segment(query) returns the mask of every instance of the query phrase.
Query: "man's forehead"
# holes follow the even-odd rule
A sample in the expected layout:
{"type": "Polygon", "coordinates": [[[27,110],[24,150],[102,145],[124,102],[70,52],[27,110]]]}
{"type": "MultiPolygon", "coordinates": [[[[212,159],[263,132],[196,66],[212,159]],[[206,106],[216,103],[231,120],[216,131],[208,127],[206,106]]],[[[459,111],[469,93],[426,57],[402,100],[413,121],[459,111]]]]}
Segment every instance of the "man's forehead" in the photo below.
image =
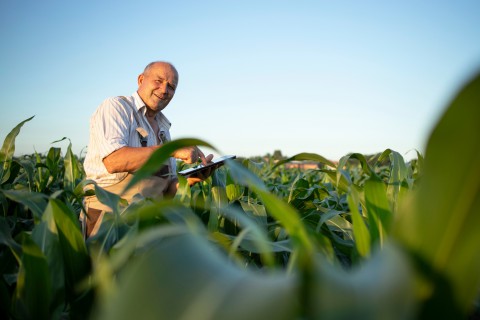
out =
{"type": "Polygon", "coordinates": [[[159,63],[161,62],[153,64],[147,71],[147,74],[150,74],[156,76],[160,76],[164,75],[169,76],[173,76],[174,79],[177,80],[177,73],[175,68],[171,65],[167,63],[159,63]]]}
{"type": "Polygon", "coordinates": [[[152,71],[157,72],[159,71],[164,72],[171,72],[176,73],[176,71],[174,67],[170,64],[162,62],[158,62],[150,66],[148,71],[152,71]]]}

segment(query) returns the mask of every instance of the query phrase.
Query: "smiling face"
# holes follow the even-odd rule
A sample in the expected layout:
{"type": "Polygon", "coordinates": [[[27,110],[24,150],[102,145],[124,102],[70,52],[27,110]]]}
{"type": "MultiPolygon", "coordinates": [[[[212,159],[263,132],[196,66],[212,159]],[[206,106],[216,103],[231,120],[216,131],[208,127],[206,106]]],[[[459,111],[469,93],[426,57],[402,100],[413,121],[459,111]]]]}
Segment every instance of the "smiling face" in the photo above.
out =
{"type": "Polygon", "coordinates": [[[138,88],[137,92],[147,107],[147,113],[151,115],[157,113],[165,108],[173,97],[178,83],[178,74],[175,68],[171,64],[163,62],[156,62],[146,67],[148,68],[138,77],[138,88]]]}

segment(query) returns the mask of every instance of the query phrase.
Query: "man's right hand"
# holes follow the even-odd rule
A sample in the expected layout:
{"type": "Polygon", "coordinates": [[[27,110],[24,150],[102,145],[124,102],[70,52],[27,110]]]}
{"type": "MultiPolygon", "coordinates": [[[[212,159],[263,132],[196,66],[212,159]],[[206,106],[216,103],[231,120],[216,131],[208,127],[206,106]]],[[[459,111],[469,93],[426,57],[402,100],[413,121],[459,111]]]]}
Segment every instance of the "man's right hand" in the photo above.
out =
{"type": "Polygon", "coordinates": [[[192,147],[188,147],[180,149],[174,152],[173,157],[174,157],[183,161],[188,164],[196,163],[199,159],[200,159],[203,164],[205,165],[210,162],[213,158],[212,154],[205,156],[203,152],[198,148],[198,147],[194,146],[192,147]]]}

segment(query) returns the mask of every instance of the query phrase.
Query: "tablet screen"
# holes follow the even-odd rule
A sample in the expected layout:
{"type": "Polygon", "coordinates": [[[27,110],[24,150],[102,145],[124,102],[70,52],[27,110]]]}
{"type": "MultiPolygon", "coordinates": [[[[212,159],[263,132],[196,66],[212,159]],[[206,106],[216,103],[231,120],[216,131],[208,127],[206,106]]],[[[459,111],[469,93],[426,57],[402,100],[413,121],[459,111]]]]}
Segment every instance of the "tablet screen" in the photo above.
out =
{"type": "Polygon", "coordinates": [[[209,163],[206,165],[201,164],[197,166],[187,169],[180,171],[179,174],[186,177],[195,174],[197,174],[207,169],[212,167],[217,168],[223,165],[225,161],[230,159],[234,159],[237,157],[234,155],[226,155],[213,160],[209,163]]]}

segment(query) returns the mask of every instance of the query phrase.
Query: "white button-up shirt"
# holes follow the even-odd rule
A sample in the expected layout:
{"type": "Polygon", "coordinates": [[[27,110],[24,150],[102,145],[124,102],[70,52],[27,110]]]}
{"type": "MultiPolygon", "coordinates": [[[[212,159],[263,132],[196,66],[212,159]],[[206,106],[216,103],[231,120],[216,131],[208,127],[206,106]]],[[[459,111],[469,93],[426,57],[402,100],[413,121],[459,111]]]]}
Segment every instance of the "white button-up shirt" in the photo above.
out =
{"type": "MultiPolygon", "coordinates": [[[[146,118],[146,108],[144,103],[136,91],[132,96],[125,97],[134,108],[130,106],[120,97],[114,97],[106,99],[97,109],[92,116],[90,120],[90,138],[87,152],[84,164],[84,168],[88,179],[96,181],[100,186],[105,187],[120,182],[127,174],[126,172],[109,174],[106,169],[102,160],[114,151],[126,146],[135,147],[142,147],[137,129],[140,125],[148,134],[147,146],[157,145],[157,139],[153,130],[146,118]],[[137,124],[133,111],[138,113],[137,117],[141,123],[137,124]]],[[[160,129],[158,139],[161,144],[171,139],[169,130],[172,125],[160,111],[155,118],[160,129]]],[[[171,173],[176,174],[176,162],[174,158],[170,158],[169,163],[171,169],[171,173]]]]}

